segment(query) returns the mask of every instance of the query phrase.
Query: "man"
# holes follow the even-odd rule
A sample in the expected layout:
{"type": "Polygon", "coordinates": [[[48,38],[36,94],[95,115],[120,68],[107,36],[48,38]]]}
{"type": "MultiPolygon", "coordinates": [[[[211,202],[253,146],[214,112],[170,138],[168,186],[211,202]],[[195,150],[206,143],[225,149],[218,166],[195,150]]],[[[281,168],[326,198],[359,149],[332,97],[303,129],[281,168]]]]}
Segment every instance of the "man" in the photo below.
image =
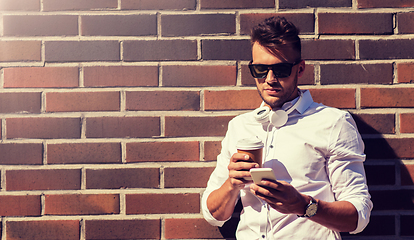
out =
{"type": "Polygon", "coordinates": [[[262,105],[270,108],[274,111],[282,109],[289,115],[286,124],[277,124],[270,120],[264,123],[259,122],[254,118],[255,112],[250,112],[236,117],[230,121],[227,133],[222,142],[222,149],[217,161],[217,166],[210,178],[202,200],[203,215],[210,224],[220,227],[231,217],[236,203],[241,198],[243,209],[236,234],[237,239],[341,239],[339,232],[357,233],[363,230],[368,223],[372,204],[367,188],[363,163],[365,159],[364,145],[353,120],[349,113],[313,102],[310,92],[298,89],[297,82],[304,72],[306,63],[301,59],[301,47],[297,27],[283,18],[273,17],[264,21],[253,29],[251,37],[252,45],[252,60],[249,66],[256,83],[258,91],[263,101],[262,105]],[[249,169],[258,167],[257,163],[250,161],[249,156],[237,152],[236,143],[241,139],[258,137],[265,145],[263,156],[263,167],[272,168],[278,181],[263,180],[257,185],[244,178],[250,176],[249,169]]]}

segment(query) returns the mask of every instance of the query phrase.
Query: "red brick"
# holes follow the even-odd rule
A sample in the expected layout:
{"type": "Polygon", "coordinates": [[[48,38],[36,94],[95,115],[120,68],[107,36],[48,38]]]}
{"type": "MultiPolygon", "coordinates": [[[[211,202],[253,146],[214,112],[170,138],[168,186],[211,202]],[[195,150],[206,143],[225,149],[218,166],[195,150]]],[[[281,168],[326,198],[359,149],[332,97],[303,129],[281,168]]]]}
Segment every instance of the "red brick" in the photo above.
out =
{"type": "Polygon", "coordinates": [[[100,61],[120,61],[120,50],[118,41],[45,41],[45,62],[67,62],[100,61]]]}
{"type": "Polygon", "coordinates": [[[1,1],[0,2],[0,10],[3,11],[40,11],[40,1],[26,0],[3,0],[1,1]]]}
{"type": "Polygon", "coordinates": [[[369,186],[376,185],[394,185],[395,183],[395,166],[394,164],[392,165],[364,165],[366,174],[367,182],[369,186]]]}
{"type": "Polygon", "coordinates": [[[8,62],[29,61],[41,61],[41,41],[0,41],[0,62],[8,62]]]}
{"type": "Polygon", "coordinates": [[[123,46],[123,53],[124,61],[150,61],[187,60],[197,60],[197,44],[196,40],[141,40],[137,41],[129,40],[125,40],[123,46]],[[148,51],[149,48],[152,51],[148,51]]]}
{"type": "Polygon", "coordinates": [[[85,239],[150,239],[161,239],[161,223],[159,219],[135,219],[133,220],[85,220],[85,239]]]}
{"type": "Polygon", "coordinates": [[[108,189],[141,188],[159,188],[160,184],[160,172],[159,168],[133,168],[129,169],[86,169],[86,185],[87,189],[108,189]]]}
{"type": "Polygon", "coordinates": [[[6,135],[8,139],[19,138],[53,139],[64,138],[66,139],[75,138],[80,138],[81,128],[80,124],[81,120],[78,118],[10,118],[6,119],[7,135],[6,135]]]}
{"type": "Polygon", "coordinates": [[[414,193],[412,189],[403,189],[401,190],[385,190],[381,191],[377,190],[376,191],[372,190],[370,192],[372,198],[372,202],[376,203],[375,207],[377,211],[386,210],[414,210],[414,202],[412,201],[412,197],[414,193]]]}
{"type": "Polygon", "coordinates": [[[58,220],[36,221],[10,221],[10,220],[6,222],[6,238],[11,240],[18,239],[55,239],[76,240],[80,240],[80,224],[79,220],[58,220]]]}
{"type": "Polygon", "coordinates": [[[4,68],[4,88],[51,88],[53,87],[66,88],[78,87],[79,72],[77,67],[20,67],[16,68],[4,68]]]}
{"type": "MultiPolygon", "coordinates": [[[[250,13],[246,14],[240,14],[240,31],[242,35],[250,35],[252,28],[263,21],[268,18],[277,16],[284,17],[293,23],[293,24],[300,29],[300,34],[307,33],[314,33],[315,29],[314,28],[314,14],[310,13],[250,13]]],[[[254,1],[249,1],[252,3],[257,3],[254,1]]]]}
{"type": "Polygon", "coordinates": [[[393,15],[390,13],[318,13],[318,25],[320,34],[393,34],[393,15]]]}
{"type": "Polygon", "coordinates": [[[37,92],[31,92],[11,93],[5,92],[0,94],[0,113],[40,113],[41,102],[41,93],[37,92]]]}
{"type": "Polygon", "coordinates": [[[47,164],[79,164],[108,163],[121,163],[121,147],[120,143],[64,143],[60,144],[47,144],[47,164]]]}
{"type": "Polygon", "coordinates": [[[413,125],[414,119],[414,114],[410,113],[404,113],[400,114],[400,132],[403,133],[414,133],[414,123],[413,125]]]}
{"type": "Polygon", "coordinates": [[[234,116],[198,117],[168,117],[168,115],[165,119],[165,136],[170,137],[174,137],[211,136],[224,136],[227,130],[228,123],[234,116]]]}
{"type": "Polygon", "coordinates": [[[392,84],[393,80],[393,66],[390,62],[390,64],[328,64],[320,66],[320,80],[321,84],[347,84],[354,83],[377,84],[392,84]]]}
{"type": "Polygon", "coordinates": [[[157,35],[157,28],[156,24],[157,20],[155,14],[149,15],[143,15],[101,15],[81,16],[81,35],[86,36],[153,36],[157,35]]]}
{"type": "Polygon", "coordinates": [[[414,64],[412,63],[397,63],[397,78],[399,83],[414,83],[414,64]]]}
{"type": "Polygon", "coordinates": [[[84,85],[87,87],[114,87],[123,86],[127,87],[142,86],[158,86],[158,66],[97,66],[95,67],[84,67],[84,85]]]}
{"type": "Polygon", "coordinates": [[[330,40],[322,39],[324,40],[318,39],[306,39],[302,41],[302,58],[312,60],[351,60],[355,59],[355,45],[353,40],[330,40]]]}
{"type": "Polygon", "coordinates": [[[400,218],[400,222],[401,228],[400,226],[401,232],[401,236],[414,236],[414,227],[413,229],[412,224],[414,221],[414,216],[410,215],[401,215],[400,218]]]}
{"type": "Polygon", "coordinates": [[[206,141],[204,144],[204,160],[207,161],[215,161],[217,160],[217,156],[220,154],[221,148],[221,141],[206,141]]]}
{"type": "Polygon", "coordinates": [[[413,186],[414,184],[414,164],[408,164],[400,163],[401,179],[401,185],[406,186],[413,186]]]}
{"type": "Polygon", "coordinates": [[[250,40],[246,40],[202,40],[202,59],[205,60],[251,60],[251,45],[250,40]]]}
{"type": "Polygon", "coordinates": [[[115,194],[70,194],[72,195],[67,194],[63,195],[45,195],[45,215],[85,215],[108,214],[116,214],[120,212],[120,208],[119,195],[115,194]]]}
{"type": "Polygon", "coordinates": [[[182,239],[203,238],[222,239],[223,237],[220,232],[218,227],[214,227],[209,224],[203,219],[180,219],[175,218],[171,219],[165,219],[165,235],[167,239],[182,239]]]}
{"type": "Polygon", "coordinates": [[[153,162],[176,161],[199,161],[199,142],[194,141],[192,142],[148,142],[126,143],[126,162],[153,162]]]}
{"type": "Polygon", "coordinates": [[[41,203],[40,196],[36,195],[13,196],[2,195],[0,198],[0,216],[40,216],[41,212],[41,203]]]}
{"type": "Polygon", "coordinates": [[[359,8],[393,8],[402,7],[414,7],[414,2],[411,0],[397,0],[399,1],[391,0],[358,0],[357,3],[358,3],[357,6],[359,8]]]}
{"type": "Polygon", "coordinates": [[[183,213],[200,213],[200,195],[195,193],[188,193],[184,194],[126,194],[126,214],[150,214],[183,213]]]}
{"type": "Polygon", "coordinates": [[[395,134],[395,114],[353,114],[353,117],[357,125],[358,129],[361,134],[395,134]]]}
{"type": "Polygon", "coordinates": [[[352,0],[340,0],[330,1],[312,0],[300,1],[284,0],[280,0],[279,3],[279,8],[283,9],[288,8],[306,8],[327,7],[352,7],[352,0]]]}
{"type": "Polygon", "coordinates": [[[328,89],[324,88],[326,89],[310,89],[311,94],[314,101],[318,103],[321,103],[328,106],[339,108],[345,108],[352,109],[356,108],[355,92],[356,90],[351,88],[351,89],[346,88],[338,89],[328,89]]]}
{"type": "Polygon", "coordinates": [[[407,59],[414,58],[414,48],[412,48],[413,43],[412,39],[382,39],[378,40],[360,40],[359,45],[360,58],[364,60],[365,59],[407,59]]]}
{"type": "Polygon", "coordinates": [[[118,6],[117,0],[73,0],[69,1],[53,0],[43,0],[43,11],[57,11],[74,10],[78,10],[82,11],[87,10],[93,10],[112,9],[116,9],[118,6]]]}
{"type": "Polygon", "coordinates": [[[414,158],[414,150],[412,147],[414,144],[414,138],[392,138],[388,139],[382,138],[364,138],[365,148],[365,152],[367,156],[367,159],[395,159],[414,158]]]}
{"type": "Polygon", "coordinates": [[[414,88],[361,88],[361,107],[369,108],[376,107],[414,107],[414,88]]]}
{"type": "Polygon", "coordinates": [[[74,36],[78,34],[78,16],[64,15],[13,15],[9,16],[3,16],[3,31],[4,36],[74,36]]]}
{"type": "Polygon", "coordinates": [[[158,136],[160,135],[160,121],[159,117],[92,117],[90,118],[86,118],[86,137],[89,138],[140,138],[158,136]]]}
{"type": "MultiPolygon", "coordinates": [[[[407,34],[414,33],[414,12],[410,12],[406,13],[397,13],[397,19],[398,33],[401,34],[407,34]]],[[[414,7],[414,4],[413,5],[414,7]]]]}
{"type": "Polygon", "coordinates": [[[188,65],[184,66],[163,66],[163,86],[176,86],[174,87],[183,86],[232,86],[236,85],[236,81],[237,73],[236,66],[195,66],[188,65]]]}
{"type": "MultiPolygon", "coordinates": [[[[371,214],[369,223],[363,232],[359,233],[358,236],[390,236],[391,239],[395,234],[396,233],[395,228],[395,220],[396,218],[393,214],[392,216],[386,215],[372,215],[371,214]]],[[[347,236],[352,236],[352,235],[345,233],[341,233],[342,237],[347,236]]]]}
{"type": "Polygon", "coordinates": [[[256,84],[255,80],[251,74],[249,69],[248,66],[249,65],[241,65],[241,84],[244,86],[256,86],[256,84]]]}
{"type": "Polygon", "coordinates": [[[202,1],[200,5],[202,10],[203,9],[237,9],[258,8],[274,8],[276,3],[272,0],[258,0],[254,1],[248,0],[225,0],[227,1],[219,0],[210,0],[208,1],[202,1]]]}
{"type": "Polygon", "coordinates": [[[108,92],[50,92],[46,93],[46,112],[77,112],[100,111],[120,111],[120,92],[108,92]]]}
{"type": "Polygon", "coordinates": [[[12,170],[6,171],[6,188],[8,191],[25,190],[80,190],[81,173],[79,169],[49,169],[47,170],[12,170]]]}
{"type": "Polygon", "coordinates": [[[121,3],[121,9],[124,10],[195,10],[196,8],[196,1],[194,0],[123,0],[121,3]]]}
{"type": "Polygon", "coordinates": [[[260,106],[262,100],[256,89],[252,90],[238,90],[216,91],[210,91],[206,90],[204,94],[204,99],[205,103],[204,106],[206,111],[213,110],[239,110],[254,109],[260,106]]]}
{"type": "Polygon", "coordinates": [[[127,91],[126,94],[126,110],[135,111],[200,111],[200,95],[199,91],[135,91],[131,92],[127,91]]]}
{"type": "Polygon", "coordinates": [[[2,143],[0,146],[0,152],[2,153],[0,156],[0,165],[39,165],[43,163],[43,147],[41,143],[2,143]]]}
{"type": "Polygon", "coordinates": [[[167,188],[206,188],[209,177],[214,169],[214,167],[206,167],[202,168],[164,168],[164,178],[165,184],[163,185],[167,188]]]}
{"type": "Polygon", "coordinates": [[[214,34],[226,34],[231,35],[235,34],[236,30],[236,20],[234,14],[197,14],[175,15],[166,15],[162,14],[161,17],[161,35],[166,37],[183,36],[196,36],[214,34]]]}

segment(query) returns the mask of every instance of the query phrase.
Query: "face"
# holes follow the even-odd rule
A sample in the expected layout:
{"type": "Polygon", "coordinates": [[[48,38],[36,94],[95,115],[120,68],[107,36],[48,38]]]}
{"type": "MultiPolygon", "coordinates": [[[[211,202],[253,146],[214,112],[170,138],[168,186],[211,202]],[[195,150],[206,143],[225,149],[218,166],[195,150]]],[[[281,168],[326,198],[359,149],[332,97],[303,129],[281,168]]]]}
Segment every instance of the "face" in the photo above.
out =
{"type": "MultiPolygon", "coordinates": [[[[258,91],[261,97],[266,104],[272,108],[279,108],[286,102],[292,100],[298,96],[297,79],[302,76],[305,68],[305,64],[302,60],[299,64],[293,66],[291,76],[284,78],[276,78],[272,70],[270,70],[265,78],[260,79],[256,78],[255,80],[258,91]]],[[[253,44],[252,50],[253,64],[261,64],[270,65],[285,62],[292,63],[297,59],[291,59],[288,57],[293,55],[289,49],[276,52],[271,52],[266,48],[257,43],[253,44]]]]}

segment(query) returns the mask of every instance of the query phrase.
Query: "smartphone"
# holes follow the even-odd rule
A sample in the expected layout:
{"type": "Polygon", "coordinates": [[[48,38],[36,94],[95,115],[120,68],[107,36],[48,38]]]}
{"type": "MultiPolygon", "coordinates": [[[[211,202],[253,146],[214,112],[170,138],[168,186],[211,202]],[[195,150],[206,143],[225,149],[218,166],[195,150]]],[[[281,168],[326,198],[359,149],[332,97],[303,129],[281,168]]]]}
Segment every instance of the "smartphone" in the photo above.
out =
{"type": "Polygon", "coordinates": [[[250,171],[252,178],[255,184],[259,185],[262,179],[274,180],[275,181],[277,180],[274,173],[272,168],[251,168],[250,171]]]}

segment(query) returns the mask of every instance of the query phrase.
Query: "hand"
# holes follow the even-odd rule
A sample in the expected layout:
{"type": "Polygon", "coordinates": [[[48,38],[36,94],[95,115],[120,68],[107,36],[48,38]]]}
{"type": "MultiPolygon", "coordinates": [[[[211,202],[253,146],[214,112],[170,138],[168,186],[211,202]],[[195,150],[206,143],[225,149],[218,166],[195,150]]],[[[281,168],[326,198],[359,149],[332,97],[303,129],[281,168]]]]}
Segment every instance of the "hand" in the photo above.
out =
{"type": "Polygon", "coordinates": [[[261,185],[252,184],[250,187],[251,192],[261,199],[267,202],[271,207],[280,212],[286,214],[292,214],[303,215],[306,207],[310,200],[308,196],[300,193],[291,185],[284,181],[278,181],[262,180],[261,185]]]}
{"type": "Polygon", "coordinates": [[[235,153],[231,158],[228,166],[230,183],[233,187],[234,188],[239,190],[243,188],[244,188],[245,184],[251,182],[251,180],[245,180],[244,177],[251,177],[249,170],[252,168],[260,167],[258,166],[260,165],[252,161],[248,155],[240,153],[235,153]]]}

